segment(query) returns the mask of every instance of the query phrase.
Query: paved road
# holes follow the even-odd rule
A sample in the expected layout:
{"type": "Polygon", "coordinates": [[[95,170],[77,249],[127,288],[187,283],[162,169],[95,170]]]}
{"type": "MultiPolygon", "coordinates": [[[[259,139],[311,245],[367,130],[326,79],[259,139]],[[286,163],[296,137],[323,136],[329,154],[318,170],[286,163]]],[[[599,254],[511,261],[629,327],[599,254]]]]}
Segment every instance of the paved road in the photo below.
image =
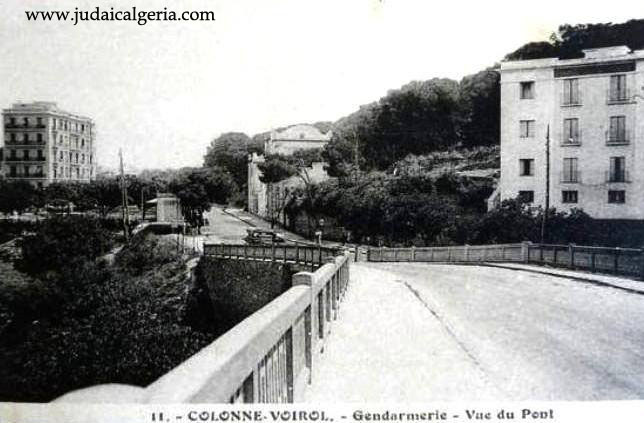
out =
{"type": "MultiPolygon", "coordinates": [[[[433,265],[410,263],[371,263],[361,265],[368,271],[381,272],[379,278],[406,287],[423,307],[424,312],[410,318],[438,322],[444,329],[444,333],[460,348],[454,353],[455,363],[462,361],[463,357],[482,372],[485,380],[493,385],[498,400],[555,400],[644,399],[644,296],[576,281],[519,271],[485,267],[433,265]]],[[[461,369],[456,366],[450,371],[457,377],[461,369]]],[[[411,335],[407,340],[410,345],[417,341],[411,335]]],[[[481,396],[475,390],[474,397],[481,396]]]]}
{"type": "Polygon", "coordinates": [[[205,215],[209,222],[209,226],[202,228],[202,232],[205,236],[206,242],[212,242],[241,243],[243,239],[247,234],[246,229],[252,227],[242,221],[223,212],[222,208],[218,207],[213,207],[205,215]]]}

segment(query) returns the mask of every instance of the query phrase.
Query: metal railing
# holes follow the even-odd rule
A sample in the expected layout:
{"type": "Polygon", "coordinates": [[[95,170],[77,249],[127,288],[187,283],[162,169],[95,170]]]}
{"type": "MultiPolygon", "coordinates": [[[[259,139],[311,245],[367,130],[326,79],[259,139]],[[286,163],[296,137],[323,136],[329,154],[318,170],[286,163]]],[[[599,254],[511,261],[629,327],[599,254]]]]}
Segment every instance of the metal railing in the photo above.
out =
{"type": "Polygon", "coordinates": [[[561,146],[580,146],[582,143],[582,131],[580,128],[577,132],[572,134],[568,133],[561,133],[559,137],[561,146]]]}
{"type": "Polygon", "coordinates": [[[204,243],[204,255],[208,256],[231,259],[250,260],[269,261],[291,263],[295,263],[306,266],[317,267],[321,266],[330,258],[337,256],[340,252],[337,248],[333,248],[321,246],[297,245],[259,245],[237,244],[210,244],[204,243]]]}
{"type": "MultiPolygon", "coordinates": [[[[301,402],[307,386],[312,383],[312,370],[319,361],[333,321],[337,319],[340,305],[349,282],[350,261],[348,253],[333,257],[327,257],[326,262],[317,271],[296,273],[292,279],[292,287],[190,358],[145,388],[124,385],[120,393],[130,402],[149,403],[232,403],[301,402]]],[[[81,401],[101,390],[101,386],[94,386],[67,394],[58,401],[81,401]]]]}
{"type": "Polygon", "coordinates": [[[582,92],[580,91],[574,91],[567,95],[564,93],[561,94],[561,100],[560,102],[561,106],[579,106],[583,104],[582,101],[582,92]]]}
{"type": "Polygon", "coordinates": [[[615,90],[611,89],[607,90],[606,96],[606,100],[607,104],[615,104],[628,103],[633,100],[633,94],[631,89],[627,88],[615,90]]]}
{"type": "Polygon", "coordinates": [[[605,171],[605,181],[608,183],[626,183],[630,182],[630,176],[628,171],[622,170],[617,171],[613,170],[614,171],[605,171]]]}
{"type": "Polygon", "coordinates": [[[575,171],[565,171],[561,172],[560,177],[560,182],[563,183],[580,183],[581,181],[581,171],[577,170],[575,171]]]}
{"type": "Polygon", "coordinates": [[[9,162],[42,162],[46,161],[46,157],[5,157],[4,161],[9,162]]]}
{"type": "Polygon", "coordinates": [[[606,145],[626,145],[630,143],[630,131],[626,130],[622,131],[609,131],[611,130],[605,132],[606,145]]]}

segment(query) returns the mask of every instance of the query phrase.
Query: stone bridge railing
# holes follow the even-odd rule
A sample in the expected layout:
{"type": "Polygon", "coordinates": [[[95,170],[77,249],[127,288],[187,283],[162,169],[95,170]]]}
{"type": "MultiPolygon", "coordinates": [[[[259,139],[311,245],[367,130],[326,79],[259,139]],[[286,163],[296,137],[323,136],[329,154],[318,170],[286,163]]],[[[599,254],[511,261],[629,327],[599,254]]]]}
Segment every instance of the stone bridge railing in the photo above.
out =
{"type": "Polygon", "coordinates": [[[335,255],[331,255],[331,249],[310,247],[293,249],[289,246],[269,247],[206,245],[204,254],[236,259],[293,260],[297,262],[320,265],[315,272],[300,272],[293,275],[291,288],[237,325],[196,354],[145,388],[123,385],[103,385],[72,392],[57,401],[78,402],[195,403],[222,403],[237,402],[256,403],[297,402],[303,400],[306,388],[312,381],[312,370],[320,359],[332,322],[338,318],[339,306],[349,282],[350,255],[333,249],[335,255]]]}

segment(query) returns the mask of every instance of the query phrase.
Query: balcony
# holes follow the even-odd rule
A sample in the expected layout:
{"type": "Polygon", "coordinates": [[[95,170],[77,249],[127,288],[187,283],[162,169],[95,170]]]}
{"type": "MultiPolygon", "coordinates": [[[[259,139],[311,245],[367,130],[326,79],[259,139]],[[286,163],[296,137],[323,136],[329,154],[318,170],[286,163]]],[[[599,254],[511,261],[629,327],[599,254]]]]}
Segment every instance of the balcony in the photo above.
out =
{"type": "Polygon", "coordinates": [[[582,133],[580,129],[577,133],[570,134],[566,133],[567,134],[562,134],[559,136],[560,142],[560,146],[564,147],[569,146],[581,146],[582,133]]]}
{"type": "Polygon", "coordinates": [[[7,162],[42,162],[46,161],[46,157],[6,157],[4,160],[7,162]]]}
{"type": "Polygon", "coordinates": [[[5,129],[13,129],[22,131],[27,130],[42,130],[46,128],[46,125],[42,124],[33,124],[5,123],[5,129]]]}
{"type": "Polygon", "coordinates": [[[630,144],[630,131],[606,131],[605,135],[606,141],[606,145],[626,145],[630,144]]]}
{"type": "Polygon", "coordinates": [[[606,101],[608,105],[614,104],[626,104],[634,102],[633,97],[633,92],[629,89],[623,89],[619,90],[607,90],[607,99],[606,101]]]}
{"type": "Polygon", "coordinates": [[[28,141],[20,140],[7,140],[6,143],[7,146],[28,147],[44,147],[46,143],[45,143],[44,139],[43,141],[30,140],[28,141]]]}
{"type": "Polygon", "coordinates": [[[10,173],[7,177],[7,178],[12,179],[39,179],[46,178],[46,175],[42,172],[38,173],[20,174],[17,174],[19,173],[13,174],[10,173]]]}
{"type": "Polygon", "coordinates": [[[560,173],[560,182],[563,183],[580,183],[581,181],[581,171],[576,170],[574,171],[569,170],[560,173]]]}
{"type": "Polygon", "coordinates": [[[628,171],[622,170],[614,170],[605,172],[605,179],[607,183],[630,183],[630,176],[628,171]]]}
{"type": "Polygon", "coordinates": [[[560,103],[562,107],[566,107],[581,106],[582,104],[582,96],[581,92],[575,92],[567,95],[563,93],[561,94],[560,103]]]}

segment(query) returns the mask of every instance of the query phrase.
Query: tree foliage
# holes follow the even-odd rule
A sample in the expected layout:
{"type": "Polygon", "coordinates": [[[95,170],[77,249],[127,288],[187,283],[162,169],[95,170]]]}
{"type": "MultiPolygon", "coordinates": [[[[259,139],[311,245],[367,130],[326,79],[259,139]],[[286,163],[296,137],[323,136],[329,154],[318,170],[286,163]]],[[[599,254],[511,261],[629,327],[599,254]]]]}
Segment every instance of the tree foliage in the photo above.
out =
{"type": "Polygon", "coordinates": [[[100,256],[107,253],[113,245],[114,240],[111,232],[104,228],[99,220],[92,217],[75,216],[56,216],[41,222],[37,225],[34,233],[23,237],[19,243],[22,254],[22,260],[19,267],[27,273],[35,275],[50,271],[59,272],[64,268],[76,263],[95,259],[100,256]]]}
{"type": "Polygon", "coordinates": [[[225,172],[218,168],[183,168],[169,184],[169,190],[173,193],[180,199],[183,215],[187,222],[194,226],[199,227],[203,225],[203,213],[210,209],[212,203],[216,203],[225,204],[236,188],[233,180],[229,173],[225,172]]]}
{"type": "Polygon", "coordinates": [[[506,56],[506,60],[521,60],[557,57],[565,59],[582,57],[582,49],[607,47],[612,46],[625,45],[634,50],[644,48],[644,19],[635,19],[622,23],[615,24],[611,23],[579,24],[574,25],[566,24],[560,25],[556,33],[551,34],[550,41],[528,43],[506,56]]]}

